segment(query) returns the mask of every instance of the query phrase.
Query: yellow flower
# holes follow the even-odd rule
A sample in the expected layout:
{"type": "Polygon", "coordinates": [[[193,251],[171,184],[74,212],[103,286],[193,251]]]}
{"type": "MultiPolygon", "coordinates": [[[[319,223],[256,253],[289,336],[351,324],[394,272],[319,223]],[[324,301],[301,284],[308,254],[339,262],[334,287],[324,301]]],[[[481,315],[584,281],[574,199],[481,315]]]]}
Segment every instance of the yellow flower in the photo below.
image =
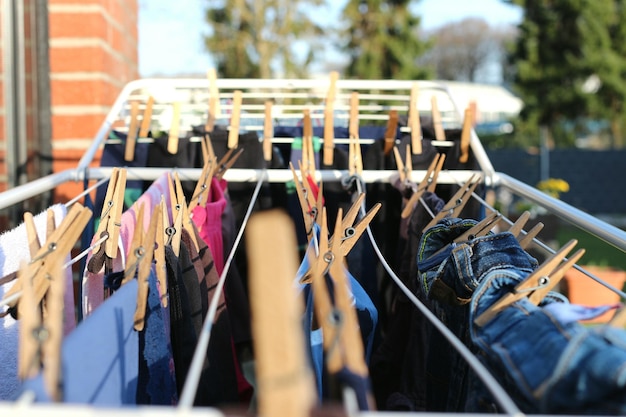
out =
{"type": "Polygon", "coordinates": [[[564,179],[550,178],[537,183],[537,187],[538,189],[555,198],[559,197],[560,193],[568,192],[570,188],[568,183],[564,179]]]}

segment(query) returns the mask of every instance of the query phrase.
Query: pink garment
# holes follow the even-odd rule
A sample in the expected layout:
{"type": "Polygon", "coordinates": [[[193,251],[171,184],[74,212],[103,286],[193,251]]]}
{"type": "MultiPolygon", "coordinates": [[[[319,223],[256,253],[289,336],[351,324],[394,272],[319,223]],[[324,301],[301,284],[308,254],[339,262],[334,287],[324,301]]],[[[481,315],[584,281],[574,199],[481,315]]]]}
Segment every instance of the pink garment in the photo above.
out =
{"type": "Polygon", "coordinates": [[[197,206],[192,210],[191,216],[194,223],[198,229],[200,236],[206,243],[210,249],[213,256],[218,274],[221,275],[224,268],[224,254],[222,232],[222,221],[221,217],[226,207],[227,203],[224,193],[227,187],[227,182],[224,180],[218,180],[214,177],[211,184],[209,197],[205,207],[197,206]]]}
{"type": "MultiPolygon", "coordinates": [[[[165,199],[165,203],[168,210],[168,214],[171,219],[171,200],[169,192],[167,173],[165,173],[155,180],[151,185],[129,209],[122,214],[121,221],[120,236],[118,242],[118,255],[113,261],[113,272],[119,272],[124,270],[128,253],[128,250],[133,237],[136,225],[136,213],[138,212],[140,205],[144,204],[144,230],[147,230],[152,217],[152,214],[160,202],[162,195],[165,199]]],[[[85,268],[83,279],[83,298],[82,302],[83,316],[85,317],[92,313],[104,300],[104,277],[105,273],[104,268],[97,272],[90,272],[85,268]]],[[[98,240],[99,236],[94,236],[92,243],[98,240]]],[[[87,264],[92,256],[91,252],[87,258],[87,264]]]]}
{"type": "MultiPolygon", "coordinates": [[[[19,321],[14,320],[11,315],[0,318],[0,382],[0,401],[12,399],[20,385],[17,375],[17,365],[19,330],[19,321]]],[[[5,277],[18,271],[22,262],[31,260],[26,230],[23,223],[17,227],[0,235],[0,276],[5,277]]],[[[64,270],[65,287],[64,304],[64,335],[68,335],[76,326],[73,281],[71,267],[64,270]]],[[[40,242],[45,242],[47,217],[46,212],[34,215],[34,221],[40,242]]],[[[62,204],[57,204],[50,207],[55,215],[55,224],[60,225],[67,213],[67,208],[62,204]]],[[[0,287],[0,300],[4,295],[17,282],[13,280],[0,287]]],[[[69,254],[65,260],[69,261],[69,254]]]]}

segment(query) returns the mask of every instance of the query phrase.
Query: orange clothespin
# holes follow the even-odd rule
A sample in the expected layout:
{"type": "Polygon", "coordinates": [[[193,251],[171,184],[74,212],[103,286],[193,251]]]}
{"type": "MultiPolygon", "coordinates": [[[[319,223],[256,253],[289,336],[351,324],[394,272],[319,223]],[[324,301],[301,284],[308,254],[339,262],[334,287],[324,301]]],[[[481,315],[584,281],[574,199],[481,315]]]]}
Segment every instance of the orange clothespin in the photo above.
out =
{"type": "Polygon", "coordinates": [[[129,129],[126,141],[125,148],[125,155],[124,157],[125,161],[133,161],[134,159],[135,145],[136,147],[137,132],[139,125],[138,116],[139,118],[139,103],[134,100],[131,104],[131,109],[129,129]]]}
{"type": "Polygon", "coordinates": [[[384,140],[384,154],[388,155],[394,147],[395,143],[398,123],[398,114],[396,110],[390,110],[384,140]]]}
{"type": "Polygon", "coordinates": [[[96,254],[100,249],[100,245],[105,245],[105,254],[111,259],[117,258],[119,232],[121,227],[121,216],[123,211],[124,201],[124,196],[126,185],[126,169],[122,168],[113,168],[102,209],[101,219],[97,230],[95,236],[102,237],[105,232],[108,237],[104,243],[95,246],[92,253],[96,254]]]}
{"type": "Polygon", "coordinates": [[[272,101],[265,101],[264,116],[264,123],[263,146],[264,161],[269,162],[272,160],[272,140],[273,136],[272,111],[272,101]]]}
{"type": "Polygon", "coordinates": [[[475,189],[483,178],[478,174],[473,174],[464,185],[462,185],[455,195],[445,204],[443,208],[431,221],[423,230],[425,230],[435,225],[440,220],[447,217],[458,217],[465,206],[469,201],[475,189]],[[475,182],[473,182],[475,178],[477,178],[475,182]]]}
{"type": "Polygon", "coordinates": [[[169,133],[167,147],[167,151],[171,154],[177,154],[179,145],[179,136],[180,114],[181,106],[180,102],[174,102],[172,106],[172,120],[169,133]]]}
{"type": "Polygon", "coordinates": [[[361,175],[363,170],[362,157],[359,136],[359,96],[358,92],[352,92],[350,99],[350,109],[349,132],[349,171],[350,175],[361,175]]]}
{"type": "Polygon", "coordinates": [[[541,264],[535,271],[522,281],[516,285],[513,291],[503,296],[476,318],[474,322],[479,326],[484,326],[496,316],[501,311],[513,303],[523,298],[527,297],[534,305],[538,305],[550,290],[555,287],[563,277],[566,271],[574,265],[581,258],[585,251],[584,249],[580,249],[571,257],[564,262],[562,262],[566,256],[577,243],[576,239],[571,240],[556,253],[541,264]]]}
{"type": "Polygon", "coordinates": [[[431,163],[423,179],[418,185],[416,192],[413,193],[407,202],[401,214],[401,218],[408,218],[411,214],[416,206],[417,203],[425,191],[435,192],[434,191],[437,184],[437,179],[445,160],[445,154],[438,154],[431,163]]]}
{"type": "Polygon", "coordinates": [[[334,154],[334,107],[336,95],[336,85],[338,78],[338,72],[332,71],[330,74],[329,86],[325,102],[324,117],[324,155],[323,164],[326,166],[332,166],[334,154]]]}
{"type": "Polygon", "coordinates": [[[152,114],[154,102],[154,97],[149,95],[144,111],[141,125],[139,133],[139,138],[146,138],[150,130],[151,124],[152,114]]]}
{"type": "Polygon", "coordinates": [[[431,111],[433,123],[433,126],[435,134],[435,139],[437,140],[446,141],[445,132],[443,127],[441,114],[438,107],[437,97],[434,94],[431,98],[431,111]]]}
{"type": "Polygon", "coordinates": [[[242,101],[242,91],[236,90],[233,97],[233,105],[230,124],[229,130],[228,141],[228,149],[234,149],[238,147],[238,143],[240,126],[240,120],[242,101]]]}
{"type": "Polygon", "coordinates": [[[422,149],[421,138],[422,134],[421,129],[421,124],[419,116],[419,111],[417,106],[419,89],[418,84],[414,83],[411,89],[408,116],[408,123],[411,133],[411,145],[413,154],[422,154],[422,149]]]}

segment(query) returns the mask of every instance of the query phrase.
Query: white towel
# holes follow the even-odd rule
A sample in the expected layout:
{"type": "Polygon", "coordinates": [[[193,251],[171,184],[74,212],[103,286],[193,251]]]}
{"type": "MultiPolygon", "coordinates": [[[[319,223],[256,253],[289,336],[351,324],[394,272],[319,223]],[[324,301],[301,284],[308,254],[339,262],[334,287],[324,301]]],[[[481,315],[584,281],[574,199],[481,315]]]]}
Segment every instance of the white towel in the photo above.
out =
{"type": "MultiPolygon", "coordinates": [[[[8,400],[12,399],[20,384],[17,374],[17,366],[19,322],[8,315],[0,320],[0,400],[8,400]]],[[[23,223],[17,227],[0,235],[0,276],[4,277],[17,271],[22,261],[30,261],[30,256],[25,227],[23,223]]],[[[76,325],[75,320],[73,282],[71,268],[67,268],[66,273],[64,333],[67,335],[76,325]]],[[[40,242],[45,242],[47,216],[45,212],[34,216],[34,221],[40,242]]],[[[67,211],[65,206],[60,203],[51,207],[54,211],[56,224],[59,225],[65,217],[67,211]]],[[[0,287],[0,300],[3,296],[14,284],[15,280],[0,287]]]]}

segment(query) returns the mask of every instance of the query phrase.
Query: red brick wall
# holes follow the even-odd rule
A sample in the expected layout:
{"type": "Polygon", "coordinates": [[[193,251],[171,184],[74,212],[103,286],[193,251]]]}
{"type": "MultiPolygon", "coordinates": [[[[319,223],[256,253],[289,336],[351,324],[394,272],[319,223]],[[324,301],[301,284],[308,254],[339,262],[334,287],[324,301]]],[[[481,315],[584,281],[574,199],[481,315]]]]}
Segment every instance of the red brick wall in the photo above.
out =
{"type": "MultiPolygon", "coordinates": [[[[126,83],[138,77],[138,0],[49,0],[50,75],[52,102],[52,128],[53,168],[55,172],[74,167],[93,139],[118,94],[126,83]]],[[[69,184],[56,190],[55,201],[66,201],[81,190],[82,184],[69,184]]]]}

